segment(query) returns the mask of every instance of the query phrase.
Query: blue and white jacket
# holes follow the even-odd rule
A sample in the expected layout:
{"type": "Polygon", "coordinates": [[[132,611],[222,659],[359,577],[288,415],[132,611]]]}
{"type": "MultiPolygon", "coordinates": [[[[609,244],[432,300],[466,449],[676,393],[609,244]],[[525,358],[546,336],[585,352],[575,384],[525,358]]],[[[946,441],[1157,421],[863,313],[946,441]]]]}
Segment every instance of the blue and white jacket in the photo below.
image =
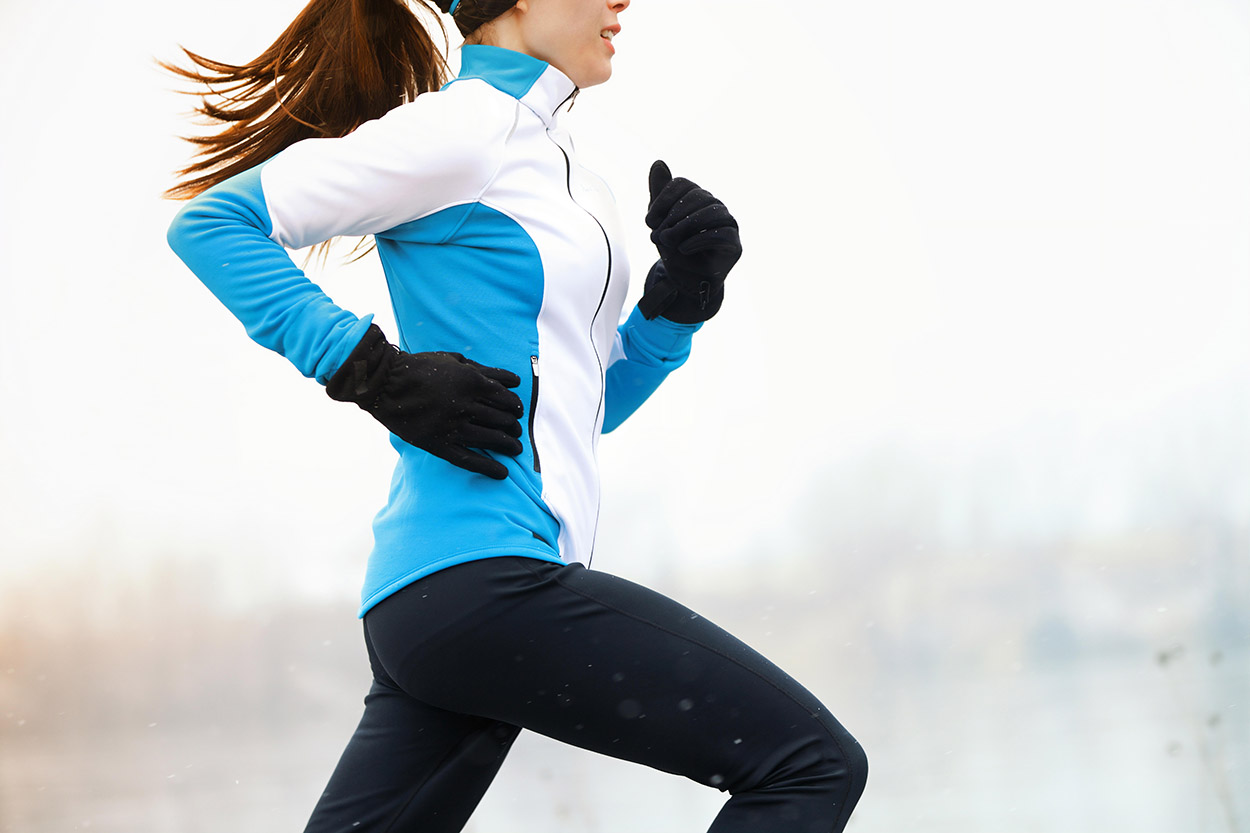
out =
{"type": "Polygon", "coordinates": [[[387,504],[374,521],[375,546],[368,565],[360,615],[391,593],[427,574],[462,562],[503,555],[588,564],[594,547],[600,498],[596,451],[599,435],[620,425],[688,355],[695,326],[643,318],[636,308],[618,327],[627,290],[628,268],[615,202],[604,182],[577,164],[569,137],[556,125],[556,113],[576,90],[571,79],[543,61],[495,46],[464,46],[461,74],[439,92],[424,94],[343,137],[301,141],[257,167],[206,191],[183,207],[168,231],[170,246],[262,345],[285,355],[302,373],[326,383],[361,339],[370,322],[338,307],[296,267],[287,252],[339,236],[374,235],[384,270],[404,351],[456,351],[487,366],[507,368],[522,377],[524,452],[516,458],[497,456],[509,470],[505,482],[470,473],[391,436],[399,457],[387,504]]]}

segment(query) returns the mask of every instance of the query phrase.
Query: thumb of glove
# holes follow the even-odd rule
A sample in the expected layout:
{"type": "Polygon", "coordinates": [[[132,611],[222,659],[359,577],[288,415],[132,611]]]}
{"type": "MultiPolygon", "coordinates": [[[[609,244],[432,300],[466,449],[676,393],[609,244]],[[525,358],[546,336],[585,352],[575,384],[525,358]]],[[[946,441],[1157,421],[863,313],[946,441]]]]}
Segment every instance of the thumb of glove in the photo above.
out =
{"type": "Polygon", "coordinates": [[[673,179],[670,170],[664,161],[660,160],[656,160],[651,167],[649,174],[649,186],[650,202],[654,203],[656,199],[664,187],[673,179]]]}

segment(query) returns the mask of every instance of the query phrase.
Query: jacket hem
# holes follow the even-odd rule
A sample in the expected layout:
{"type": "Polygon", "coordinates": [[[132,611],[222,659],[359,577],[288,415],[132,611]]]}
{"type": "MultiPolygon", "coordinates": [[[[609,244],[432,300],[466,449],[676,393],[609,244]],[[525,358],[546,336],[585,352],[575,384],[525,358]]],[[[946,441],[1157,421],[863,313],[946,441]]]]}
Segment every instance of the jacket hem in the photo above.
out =
{"type": "Polygon", "coordinates": [[[428,563],[389,582],[382,588],[376,591],[363,600],[356,617],[363,619],[367,612],[391,594],[424,577],[444,569],[464,563],[495,557],[519,556],[533,558],[563,565],[567,563],[564,559],[554,555],[548,550],[530,547],[502,546],[461,553],[428,563]]]}

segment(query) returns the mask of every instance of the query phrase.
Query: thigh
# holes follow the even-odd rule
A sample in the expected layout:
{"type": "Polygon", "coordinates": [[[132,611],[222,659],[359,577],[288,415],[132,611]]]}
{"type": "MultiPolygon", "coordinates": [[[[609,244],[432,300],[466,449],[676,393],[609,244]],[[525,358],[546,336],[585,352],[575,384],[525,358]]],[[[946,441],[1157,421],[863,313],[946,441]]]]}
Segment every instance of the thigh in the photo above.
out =
{"type": "Polygon", "coordinates": [[[810,766],[812,759],[856,743],[815,697],[764,657],[717,626],[661,594],[602,572],[523,559],[493,559],[445,571],[378,606],[369,623],[383,664],[404,690],[426,703],[523,727],[577,746],[682,775],[729,792],[756,789],[791,765],[810,766]],[[394,634],[427,634],[417,645],[394,634]]]}
{"type": "Polygon", "coordinates": [[[365,711],[307,825],[306,833],[453,833],[461,830],[498,770],[519,729],[495,720],[444,710],[411,698],[383,673],[377,675],[365,701],[365,711]]]}

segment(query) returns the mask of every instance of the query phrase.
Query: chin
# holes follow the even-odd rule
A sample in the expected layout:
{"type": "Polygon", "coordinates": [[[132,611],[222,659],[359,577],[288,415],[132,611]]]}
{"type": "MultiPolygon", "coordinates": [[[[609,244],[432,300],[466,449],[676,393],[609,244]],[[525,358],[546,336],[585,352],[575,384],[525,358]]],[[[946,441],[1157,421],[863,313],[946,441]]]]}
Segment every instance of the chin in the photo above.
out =
{"type": "Polygon", "coordinates": [[[580,79],[573,79],[580,89],[584,89],[602,84],[606,82],[611,78],[612,72],[611,65],[590,71],[581,74],[580,79]]]}

